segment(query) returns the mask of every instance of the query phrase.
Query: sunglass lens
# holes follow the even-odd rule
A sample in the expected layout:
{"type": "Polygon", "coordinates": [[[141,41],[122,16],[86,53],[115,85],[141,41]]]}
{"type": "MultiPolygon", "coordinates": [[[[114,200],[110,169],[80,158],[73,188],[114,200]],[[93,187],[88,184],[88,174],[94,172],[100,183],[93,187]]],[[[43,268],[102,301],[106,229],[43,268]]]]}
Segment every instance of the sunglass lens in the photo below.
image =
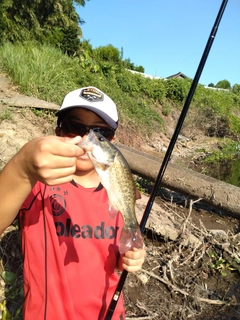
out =
{"type": "Polygon", "coordinates": [[[83,137],[86,133],[87,132],[86,127],[81,124],[71,121],[63,121],[61,127],[64,133],[67,134],[74,134],[79,135],[83,137]]]}
{"type": "Polygon", "coordinates": [[[93,131],[98,132],[107,139],[109,140],[113,140],[112,139],[114,136],[114,131],[110,129],[100,128],[97,128],[93,129],[93,131]]]}
{"type": "Polygon", "coordinates": [[[86,127],[85,125],[72,121],[63,121],[61,124],[61,128],[63,132],[67,135],[79,135],[82,137],[88,133],[90,129],[91,128],[93,131],[98,132],[107,139],[111,141],[114,136],[114,130],[113,130],[106,128],[97,128],[86,127]]]}

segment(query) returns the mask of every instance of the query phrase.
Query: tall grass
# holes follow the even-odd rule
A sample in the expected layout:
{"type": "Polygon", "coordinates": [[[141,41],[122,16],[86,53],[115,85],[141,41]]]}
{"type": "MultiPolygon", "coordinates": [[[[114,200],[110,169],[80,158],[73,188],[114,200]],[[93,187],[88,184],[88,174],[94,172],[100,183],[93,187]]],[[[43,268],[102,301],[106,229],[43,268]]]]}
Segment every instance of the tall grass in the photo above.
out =
{"type": "Polygon", "coordinates": [[[18,84],[24,94],[41,98],[45,100],[60,103],[63,97],[67,92],[77,88],[77,73],[78,65],[77,60],[71,59],[67,56],[62,54],[60,50],[52,47],[42,46],[31,43],[13,45],[8,43],[1,47],[0,48],[1,64],[14,81],[14,82],[18,84]]]}
{"type": "MultiPolygon", "coordinates": [[[[142,97],[139,98],[139,93],[135,96],[128,92],[123,92],[117,83],[115,74],[106,75],[102,72],[95,73],[82,65],[80,58],[71,58],[64,54],[59,50],[52,47],[31,42],[14,44],[7,43],[0,47],[0,62],[3,68],[18,86],[24,94],[37,97],[44,100],[60,104],[63,98],[68,92],[81,87],[90,85],[95,86],[107,93],[116,102],[119,111],[120,119],[131,123],[137,130],[141,124],[143,132],[150,133],[155,130],[161,130],[163,126],[163,121],[156,108],[151,107],[151,103],[143,102],[142,97]]],[[[129,73],[129,78],[134,76],[129,73]]]]}
{"type": "MultiPolygon", "coordinates": [[[[97,57],[79,56],[71,58],[64,54],[59,50],[53,47],[40,44],[36,42],[28,42],[14,44],[6,43],[0,46],[0,64],[18,86],[24,94],[37,97],[44,100],[60,104],[66,93],[80,87],[92,85],[97,87],[107,93],[117,104],[121,123],[129,123],[136,132],[142,131],[144,133],[161,132],[164,127],[163,117],[168,115],[175,110],[182,108],[190,86],[191,80],[172,79],[165,82],[163,79],[153,80],[131,73],[123,68],[121,64],[117,65],[111,62],[99,61],[97,57]]],[[[240,134],[240,96],[231,92],[216,92],[212,90],[205,89],[202,85],[198,85],[191,107],[195,111],[194,120],[196,126],[202,129],[215,126],[210,135],[222,136],[226,134],[230,137],[238,138],[240,134]],[[221,128],[216,127],[216,119],[220,119],[221,128]],[[201,128],[204,122],[205,127],[201,128]]]]}

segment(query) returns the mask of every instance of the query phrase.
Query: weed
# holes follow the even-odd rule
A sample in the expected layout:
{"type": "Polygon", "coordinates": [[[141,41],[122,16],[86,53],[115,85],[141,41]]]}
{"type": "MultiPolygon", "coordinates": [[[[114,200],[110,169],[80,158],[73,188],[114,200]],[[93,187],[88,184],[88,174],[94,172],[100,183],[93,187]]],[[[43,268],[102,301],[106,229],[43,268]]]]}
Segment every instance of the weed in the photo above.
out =
{"type": "Polygon", "coordinates": [[[8,109],[4,110],[1,114],[0,112],[0,122],[4,120],[12,120],[12,112],[8,109]]]}
{"type": "Polygon", "coordinates": [[[138,189],[141,193],[147,193],[149,194],[152,188],[153,184],[153,183],[146,179],[138,176],[135,179],[135,183],[138,189]]]}
{"type": "Polygon", "coordinates": [[[211,155],[207,156],[204,160],[204,162],[209,163],[220,163],[220,162],[232,159],[237,155],[239,154],[239,142],[228,139],[221,143],[219,147],[219,150],[214,151],[211,155]]]}
{"type": "Polygon", "coordinates": [[[217,255],[215,251],[212,251],[208,253],[208,254],[211,259],[211,262],[209,263],[209,267],[212,269],[218,270],[222,276],[227,276],[227,271],[233,271],[240,270],[240,268],[235,268],[237,267],[233,266],[234,262],[238,263],[240,263],[240,260],[237,259],[234,259],[232,262],[228,261],[222,257],[217,257],[217,255]],[[238,260],[238,262],[236,261],[238,260]]]}
{"type": "Polygon", "coordinates": [[[3,271],[1,275],[1,276],[5,282],[5,295],[6,299],[0,303],[0,309],[2,313],[2,319],[5,319],[18,320],[22,319],[21,315],[22,309],[22,305],[19,306],[17,310],[14,311],[14,314],[11,314],[7,306],[7,301],[9,300],[13,301],[14,300],[18,300],[19,298],[23,301],[24,294],[23,291],[23,283],[21,282],[16,281],[17,279],[17,274],[13,272],[7,271],[3,271]]]}

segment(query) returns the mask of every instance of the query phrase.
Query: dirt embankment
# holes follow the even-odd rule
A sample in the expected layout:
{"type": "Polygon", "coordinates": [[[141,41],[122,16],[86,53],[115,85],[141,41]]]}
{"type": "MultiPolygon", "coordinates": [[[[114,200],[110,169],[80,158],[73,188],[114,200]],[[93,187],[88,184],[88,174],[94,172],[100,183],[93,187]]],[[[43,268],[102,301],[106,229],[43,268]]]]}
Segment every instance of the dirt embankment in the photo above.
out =
{"type": "MultiPolygon", "coordinates": [[[[180,319],[226,319],[231,320],[240,318],[240,258],[239,254],[240,238],[240,232],[239,220],[218,213],[200,202],[173,192],[165,188],[159,193],[153,206],[144,236],[146,245],[147,257],[141,272],[128,276],[124,289],[126,310],[128,319],[180,319]]],[[[12,86],[6,77],[2,75],[0,79],[0,170],[10,158],[25,143],[35,137],[48,134],[54,134],[54,129],[48,118],[39,117],[27,107],[34,106],[40,108],[48,103],[31,97],[21,96],[16,87],[12,86]]],[[[3,279],[0,283],[1,291],[0,303],[2,307],[6,300],[8,307],[13,315],[23,300],[18,290],[22,282],[21,263],[21,256],[19,248],[19,237],[15,227],[11,226],[2,237],[0,254],[2,269],[14,272],[18,276],[15,284],[5,284],[3,279]],[[13,291],[10,298],[8,290],[13,291]]],[[[163,151],[168,146],[169,138],[163,135],[144,144],[145,151],[163,151]]],[[[193,155],[194,147],[191,142],[187,148],[183,140],[177,143],[173,157],[185,157],[193,155]]],[[[143,195],[136,205],[137,213],[140,221],[148,200],[148,195],[143,195]]],[[[119,141],[127,144],[127,138],[120,126],[119,131],[119,141]]],[[[138,147],[144,143],[139,137],[134,140],[138,147]]],[[[49,110],[58,107],[49,103],[49,110]]],[[[200,139],[194,144],[200,143],[200,139]]]]}

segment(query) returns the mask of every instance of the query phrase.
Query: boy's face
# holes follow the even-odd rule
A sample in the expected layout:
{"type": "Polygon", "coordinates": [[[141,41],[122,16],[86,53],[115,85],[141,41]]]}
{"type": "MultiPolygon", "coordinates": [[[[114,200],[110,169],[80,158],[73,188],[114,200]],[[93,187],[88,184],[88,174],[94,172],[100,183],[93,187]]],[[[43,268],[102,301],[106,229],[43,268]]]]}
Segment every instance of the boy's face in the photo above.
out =
{"type": "MultiPolygon", "coordinates": [[[[89,132],[89,128],[101,128],[100,132],[109,140],[112,142],[115,140],[115,133],[113,129],[103,120],[93,112],[89,110],[78,108],[74,108],[69,110],[66,114],[61,123],[59,127],[57,127],[55,131],[57,136],[68,137],[74,137],[78,135],[82,136],[84,140],[89,132]]],[[[95,170],[87,154],[86,153],[79,157],[77,161],[76,166],[77,171],[84,171],[95,170]]]]}

